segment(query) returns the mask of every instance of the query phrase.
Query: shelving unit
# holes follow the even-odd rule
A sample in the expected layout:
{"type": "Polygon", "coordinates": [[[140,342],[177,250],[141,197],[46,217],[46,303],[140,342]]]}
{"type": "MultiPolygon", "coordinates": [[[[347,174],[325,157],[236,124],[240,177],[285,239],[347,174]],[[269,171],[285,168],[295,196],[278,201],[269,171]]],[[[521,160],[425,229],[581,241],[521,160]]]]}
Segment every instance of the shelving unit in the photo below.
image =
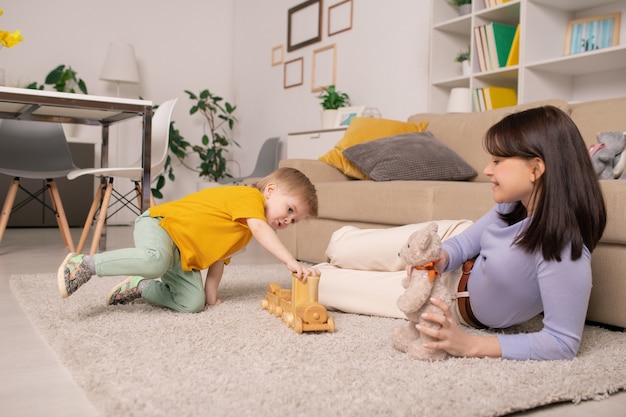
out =
{"type": "Polygon", "coordinates": [[[492,86],[513,88],[517,90],[518,103],[526,103],[546,99],[556,98],[571,102],[626,96],[626,0],[513,0],[494,8],[485,8],[483,0],[474,0],[471,14],[459,16],[457,9],[449,4],[447,0],[431,0],[431,23],[429,112],[445,113],[451,89],[456,87],[477,88],[492,86]],[[519,65],[481,72],[475,47],[474,28],[494,21],[512,25],[521,24],[519,65]],[[572,20],[607,14],[614,12],[621,12],[620,32],[618,46],[572,55],[563,55],[568,23],[572,20]],[[466,49],[470,45],[472,74],[464,77],[454,58],[458,52],[466,49]]]}

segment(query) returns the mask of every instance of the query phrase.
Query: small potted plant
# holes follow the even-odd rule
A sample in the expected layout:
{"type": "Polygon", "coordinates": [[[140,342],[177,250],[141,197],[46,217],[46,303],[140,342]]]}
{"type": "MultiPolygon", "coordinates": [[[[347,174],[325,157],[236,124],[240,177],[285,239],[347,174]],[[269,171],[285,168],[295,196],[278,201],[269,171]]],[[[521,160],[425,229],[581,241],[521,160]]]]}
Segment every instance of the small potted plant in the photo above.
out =
{"type": "Polygon", "coordinates": [[[464,76],[468,76],[471,74],[470,51],[469,46],[467,49],[458,53],[455,58],[455,62],[457,62],[461,64],[462,73],[464,76]]]}
{"type": "Polygon", "coordinates": [[[77,73],[70,66],[60,65],[52,70],[46,77],[43,85],[38,85],[36,81],[28,85],[26,88],[44,90],[44,85],[51,85],[57,92],[64,92],[77,93],[76,89],[85,94],[88,94],[87,88],[85,82],[77,76],[77,73]]]}
{"type": "Polygon", "coordinates": [[[351,105],[350,104],[350,98],[348,94],[337,91],[334,85],[327,86],[329,87],[324,87],[321,93],[317,97],[321,100],[322,112],[322,129],[328,129],[333,127],[337,114],[337,109],[351,105]]]}
{"type": "Polygon", "coordinates": [[[472,1],[470,0],[449,0],[449,3],[454,6],[457,7],[461,16],[471,13],[471,5],[472,1]]]}

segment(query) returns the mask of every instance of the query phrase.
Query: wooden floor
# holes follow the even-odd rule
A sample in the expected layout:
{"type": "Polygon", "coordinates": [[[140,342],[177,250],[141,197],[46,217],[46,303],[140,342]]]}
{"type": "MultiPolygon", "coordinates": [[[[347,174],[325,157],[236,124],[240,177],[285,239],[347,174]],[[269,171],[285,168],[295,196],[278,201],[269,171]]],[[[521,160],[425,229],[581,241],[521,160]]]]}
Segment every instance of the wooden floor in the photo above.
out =
{"type": "MultiPolygon", "coordinates": [[[[15,417],[88,417],[98,415],[69,373],[60,363],[55,354],[32,326],[10,291],[9,279],[12,274],[30,274],[55,272],[67,251],[56,228],[43,229],[7,229],[0,248],[0,416],[15,417]]],[[[621,392],[604,401],[588,401],[578,405],[568,404],[551,406],[515,415],[539,417],[567,416],[572,417],[582,416],[615,417],[626,415],[626,393],[621,392]]],[[[233,264],[246,264],[273,263],[277,261],[253,240],[244,253],[233,258],[233,264]]],[[[107,241],[109,250],[132,245],[132,228],[124,226],[109,227],[107,241]]],[[[76,241],[80,230],[72,230],[76,241]]]]}

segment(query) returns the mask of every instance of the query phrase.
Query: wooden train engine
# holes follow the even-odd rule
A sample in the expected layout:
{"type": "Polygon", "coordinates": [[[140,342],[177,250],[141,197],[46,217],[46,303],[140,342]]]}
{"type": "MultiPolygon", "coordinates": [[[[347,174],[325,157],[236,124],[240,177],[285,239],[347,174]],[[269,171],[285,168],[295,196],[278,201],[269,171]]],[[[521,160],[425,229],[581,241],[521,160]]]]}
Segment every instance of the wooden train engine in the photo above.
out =
{"type": "Polygon", "coordinates": [[[326,308],[318,302],[319,280],[320,276],[308,276],[306,285],[297,278],[296,274],[292,274],[292,290],[282,289],[278,283],[270,283],[265,299],[261,301],[261,308],[276,316],[281,318],[283,322],[297,333],[308,332],[326,331],[331,332],[335,330],[333,317],[329,316],[326,308]]]}

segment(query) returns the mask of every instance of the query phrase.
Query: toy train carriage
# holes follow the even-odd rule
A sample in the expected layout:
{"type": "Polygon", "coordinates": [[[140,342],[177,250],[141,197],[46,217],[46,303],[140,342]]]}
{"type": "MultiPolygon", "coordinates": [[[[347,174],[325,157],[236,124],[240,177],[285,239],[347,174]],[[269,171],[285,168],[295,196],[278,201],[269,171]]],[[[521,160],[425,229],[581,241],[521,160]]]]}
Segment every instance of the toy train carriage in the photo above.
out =
{"type": "Polygon", "coordinates": [[[281,288],[279,284],[273,283],[269,284],[268,292],[265,299],[261,301],[261,308],[281,318],[286,325],[291,328],[297,333],[316,331],[323,331],[334,332],[334,319],[328,315],[327,309],[323,305],[318,302],[319,276],[308,276],[306,285],[302,283],[295,274],[292,274],[292,290],[288,290],[281,288]]]}

